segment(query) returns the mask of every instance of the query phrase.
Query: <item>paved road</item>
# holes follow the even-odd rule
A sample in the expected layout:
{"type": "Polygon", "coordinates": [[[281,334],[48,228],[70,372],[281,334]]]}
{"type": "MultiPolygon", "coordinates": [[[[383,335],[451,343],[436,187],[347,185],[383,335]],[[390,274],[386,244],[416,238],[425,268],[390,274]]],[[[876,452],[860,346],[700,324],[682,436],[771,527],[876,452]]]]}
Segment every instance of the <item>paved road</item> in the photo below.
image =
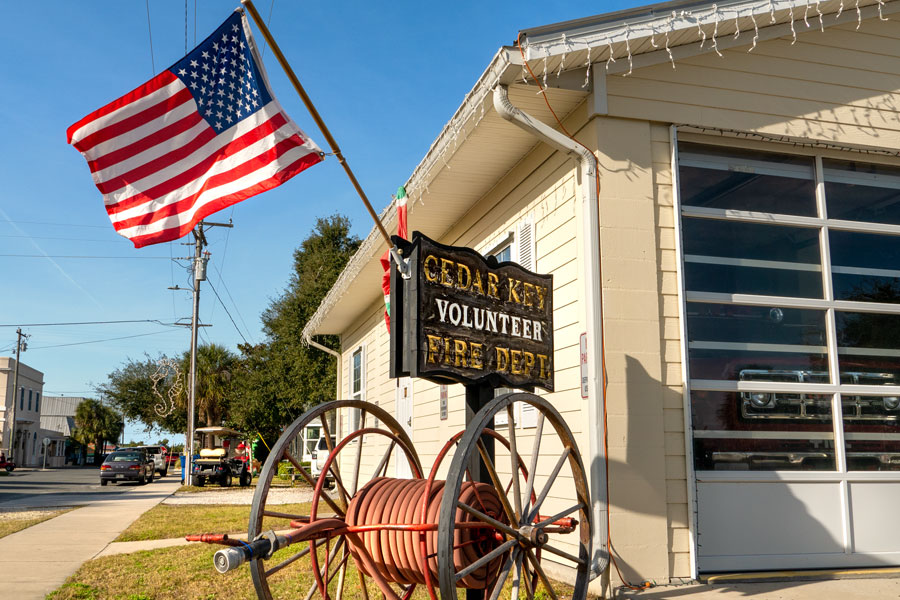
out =
{"type": "MultiPolygon", "coordinates": [[[[88,467],[78,468],[70,467],[44,471],[38,470],[16,470],[6,477],[0,477],[0,511],[58,506],[76,506],[96,502],[109,501],[122,498],[122,494],[134,494],[143,495],[159,483],[158,478],[148,485],[126,482],[101,487],[99,483],[99,467],[88,467]]],[[[178,475],[171,471],[164,481],[174,481],[178,475]]]]}

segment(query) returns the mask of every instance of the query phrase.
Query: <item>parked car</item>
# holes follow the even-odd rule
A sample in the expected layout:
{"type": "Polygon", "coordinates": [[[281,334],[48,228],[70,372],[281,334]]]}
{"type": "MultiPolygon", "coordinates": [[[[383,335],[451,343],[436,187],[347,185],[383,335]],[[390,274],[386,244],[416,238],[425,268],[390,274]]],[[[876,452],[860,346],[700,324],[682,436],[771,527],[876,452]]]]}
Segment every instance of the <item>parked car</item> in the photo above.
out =
{"type": "Polygon", "coordinates": [[[192,475],[195,485],[204,486],[207,481],[217,483],[223,487],[230,487],[235,477],[242,487],[250,485],[252,478],[249,462],[249,456],[246,450],[247,445],[243,441],[246,436],[238,431],[224,427],[204,427],[194,430],[200,439],[199,457],[194,461],[192,475]]]}
{"type": "Polygon", "coordinates": [[[168,451],[166,447],[161,445],[148,445],[138,447],[138,448],[144,449],[154,462],[154,470],[158,473],[160,477],[164,477],[167,475],[168,465],[168,451]]]}
{"type": "MultiPolygon", "coordinates": [[[[311,454],[310,469],[311,474],[314,479],[318,479],[326,460],[330,453],[329,445],[329,441],[323,433],[319,438],[315,448],[311,454]]],[[[327,490],[334,486],[333,476],[327,474],[324,486],[327,490]]],[[[331,434],[330,439],[332,449],[335,445],[335,436],[331,434]]]]}
{"type": "Polygon", "coordinates": [[[180,462],[180,458],[179,454],[170,451],[167,455],[167,465],[172,466],[178,466],[180,462]]]}
{"type": "Polygon", "coordinates": [[[154,477],[154,460],[142,449],[128,448],[113,452],[107,456],[100,468],[100,486],[106,486],[109,482],[126,481],[136,481],[141,484],[152,482],[154,477]]]}

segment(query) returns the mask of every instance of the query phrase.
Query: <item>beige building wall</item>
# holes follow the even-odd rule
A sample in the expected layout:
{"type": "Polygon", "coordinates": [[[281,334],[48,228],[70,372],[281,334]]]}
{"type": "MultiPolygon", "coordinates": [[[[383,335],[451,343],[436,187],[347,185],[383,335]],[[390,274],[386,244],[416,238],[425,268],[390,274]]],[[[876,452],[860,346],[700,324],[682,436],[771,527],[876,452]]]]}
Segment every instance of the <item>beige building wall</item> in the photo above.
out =
{"type": "Polygon", "coordinates": [[[33,466],[38,464],[41,454],[40,415],[37,402],[37,393],[43,398],[43,373],[22,363],[19,364],[18,381],[18,388],[25,390],[23,409],[19,410],[18,393],[13,388],[14,372],[16,361],[10,357],[0,357],[0,391],[2,395],[0,402],[0,431],[2,435],[0,446],[9,457],[10,433],[13,413],[12,404],[16,402],[14,414],[17,424],[16,429],[20,440],[25,439],[24,454],[20,445],[14,453],[16,465],[33,466]],[[32,401],[29,409],[29,391],[31,391],[32,401]],[[37,433],[38,437],[33,436],[37,433]]]}
{"type": "MultiPolygon", "coordinates": [[[[900,149],[900,131],[893,102],[900,59],[895,56],[900,34],[900,22],[867,21],[859,32],[853,24],[799,34],[796,45],[788,38],[761,43],[749,54],[745,47],[681,59],[674,71],[669,62],[636,70],[628,77],[607,77],[609,115],[588,119],[586,102],[566,122],[567,128],[599,154],[601,183],[600,197],[603,304],[607,351],[611,535],[624,577],[632,582],[648,580],[663,583],[692,577],[689,496],[685,448],[682,367],[671,161],[670,124],[684,124],[719,130],[757,132],[773,139],[779,136],[900,149]]],[[[584,329],[580,185],[573,160],[539,144],[439,240],[487,251],[525,216],[534,216],[537,271],[555,275],[556,391],[546,395],[562,413],[573,430],[583,457],[588,460],[587,406],[579,394],[578,341],[584,329]]],[[[388,377],[388,340],[380,301],[372,305],[343,336],[343,397],[349,397],[350,355],[362,343],[366,349],[366,398],[393,413],[397,384],[388,377]]],[[[449,416],[439,419],[439,386],[418,379],[413,385],[413,440],[426,472],[443,443],[464,425],[464,393],[462,385],[449,385],[449,416]]],[[[410,217],[410,228],[427,215],[427,206],[416,206],[410,217]]]]}

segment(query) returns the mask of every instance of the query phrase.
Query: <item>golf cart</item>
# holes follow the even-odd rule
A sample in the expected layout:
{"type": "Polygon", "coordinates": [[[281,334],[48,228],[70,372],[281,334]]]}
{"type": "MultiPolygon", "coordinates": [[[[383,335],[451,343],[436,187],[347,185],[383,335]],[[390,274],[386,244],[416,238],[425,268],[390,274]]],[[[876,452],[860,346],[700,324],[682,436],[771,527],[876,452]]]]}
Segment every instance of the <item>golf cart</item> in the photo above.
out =
{"type": "Polygon", "coordinates": [[[252,477],[250,470],[249,444],[245,442],[245,435],[235,430],[224,427],[202,427],[195,430],[199,445],[199,457],[195,459],[193,467],[193,478],[195,485],[203,487],[207,482],[217,483],[223,487],[230,487],[234,479],[238,480],[240,486],[245,487],[251,483],[252,477]]]}

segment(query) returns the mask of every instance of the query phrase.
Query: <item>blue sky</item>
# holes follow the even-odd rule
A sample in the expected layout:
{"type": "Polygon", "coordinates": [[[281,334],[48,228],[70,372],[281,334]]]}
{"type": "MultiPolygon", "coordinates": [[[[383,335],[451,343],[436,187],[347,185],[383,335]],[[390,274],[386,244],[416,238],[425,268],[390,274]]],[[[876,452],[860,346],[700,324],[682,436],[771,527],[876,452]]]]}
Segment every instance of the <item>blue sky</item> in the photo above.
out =
{"type": "MultiPolygon", "coordinates": [[[[0,170],[0,266],[4,283],[0,304],[0,356],[12,354],[17,324],[30,336],[22,362],[45,373],[44,395],[93,395],[92,389],[129,358],[179,354],[189,347],[190,329],[150,323],[37,326],[33,324],[126,320],[190,321],[191,294],[166,289],[175,285],[190,288],[188,262],[170,260],[193,252],[180,241],[137,249],[113,231],[83,157],[65,142],[66,128],[86,114],[120,96],[180,59],[191,47],[215,29],[239,3],[234,0],[191,0],[185,3],[154,0],[147,3],[136,0],[74,2],[61,0],[6,3],[0,67],[0,116],[4,125],[4,146],[0,170]]],[[[519,30],[639,5],[635,2],[406,2],[380,3],[349,1],[324,3],[258,0],[258,11],[271,18],[270,27],[378,212],[406,179],[500,46],[513,42],[519,30]]],[[[278,188],[209,217],[213,221],[234,220],[234,228],[210,230],[210,280],[237,326],[205,282],[201,292],[201,321],[213,326],[202,330],[201,341],[220,343],[234,350],[241,341],[261,342],[260,314],[285,287],[292,267],[292,253],[319,217],[339,212],[351,218],[354,234],[364,238],[373,224],[335,159],[330,158],[278,188]]],[[[268,48],[263,57],[275,93],[290,116],[324,149],[328,147],[268,48]]],[[[130,424],[125,438],[151,442],[162,436],[130,424]]],[[[257,44],[263,46],[262,36],[254,28],[257,44]]]]}

